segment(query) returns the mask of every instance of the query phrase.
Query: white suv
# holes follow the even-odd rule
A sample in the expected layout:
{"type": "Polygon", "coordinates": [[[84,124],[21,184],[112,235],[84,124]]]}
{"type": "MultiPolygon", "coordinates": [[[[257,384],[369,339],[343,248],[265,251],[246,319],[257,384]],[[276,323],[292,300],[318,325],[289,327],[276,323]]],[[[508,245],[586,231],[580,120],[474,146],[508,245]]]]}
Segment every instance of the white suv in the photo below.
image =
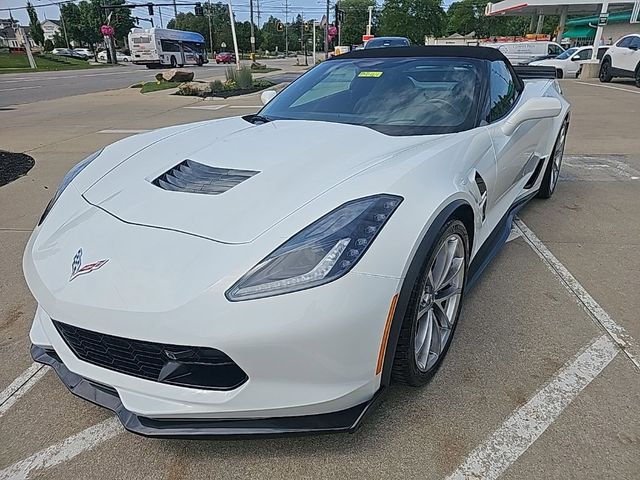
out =
{"type": "Polygon", "coordinates": [[[614,46],[610,47],[602,60],[599,76],[600,82],[609,82],[615,77],[629,77],[635,79],[636,86],[640,88],[640,34],[632,34],[621,38],[614,46]]]}

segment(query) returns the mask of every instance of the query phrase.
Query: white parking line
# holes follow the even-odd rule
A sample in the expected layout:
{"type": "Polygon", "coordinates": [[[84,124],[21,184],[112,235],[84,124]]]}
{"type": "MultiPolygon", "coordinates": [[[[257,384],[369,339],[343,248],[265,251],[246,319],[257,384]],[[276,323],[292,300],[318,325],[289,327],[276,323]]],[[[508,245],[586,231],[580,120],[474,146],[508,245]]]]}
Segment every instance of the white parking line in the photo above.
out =
{"type": "Polygon", "coordinates": [[[72,436],[57,444],[46,448],[0,471],[0,480],[22,480],[27,479],[32,471],[50,467],[67,461],[82,453],[91,449],[125,431],[116,417],[112,417],[98,424],[88,428],[72,436]]]}
{"type": "Polygon", "coordinates": [[[446,479],[448,480],[473,479],[493,480],[497,478],[529,448],[559,416],[562,412],[577,396],[615,357],[619,350],[607,335],[602,335],[556,373],[549,383],[539,391],[524,405],[513,413],[485,442],[472,451],[461,466],[446,479]]]}
{"type": "Polygon", "coordinates": [[[604,85],[585,82],[577,81],[574,83],[596,87],[607,88],[622,91],[633,94],[640,94],[640,91],[636,91],[629,89],[621,87],[617,87],[608,85],[604,85]]]}
{"type": "Polygon", "coordinates": [[[548,249],[540,240],[526,225],[522,220],[516,218],[515,223],[522,233],[523,237],[551,271],[586,311],[609,335],[613,340],[623,351],[636,367],[640,369],[640,346],[623,327],[617,324],[610,316],[595,300],[566,268],[548,249]]]}
{"type": "Polygon", "coordinates": [[[5,91],[9,91],[22,90],[31,89],[42,88],[41,84],[37,86],[33,86],[17,87],[12,88],[0,89],[0,92],[5,91]]]}
{"type": "Polygon", "coordinates": [[[226,107],[228,105],[205,105],[201,106],[187,106],[182,108],[190,109],[211,110],[218,110],[226,107]]]}
{"type": "Polygon", "coordinates": [[[48,369],[42,365],[35,362],[20,375],[6,388],[0,393],[0,417],[2,417],[7,411],[47,373],[48,369]]]}
{"type": "Polygon", "coordinates": [[[99,131],[96,133],[103,134],[134,134],[143,133],[151,131],[152,130],[146,129],[106,129],[104,130],[99,131]]]}

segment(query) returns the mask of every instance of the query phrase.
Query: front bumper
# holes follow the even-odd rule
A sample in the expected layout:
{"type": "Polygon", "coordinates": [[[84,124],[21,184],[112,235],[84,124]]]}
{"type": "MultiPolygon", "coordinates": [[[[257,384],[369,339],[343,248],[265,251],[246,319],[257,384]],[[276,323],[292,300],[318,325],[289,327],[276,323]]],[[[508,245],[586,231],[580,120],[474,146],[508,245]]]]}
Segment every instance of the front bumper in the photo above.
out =
{"type": "Polygon", "coordinates": [[[145,436],[169,438],[192,437],[204,438],[225,437],[295,435],[346,432],[353,433],[360,425],[363,419],[380,398],[383,388],[379,389],[369,401],[341,411],[315,415],[252,419],[248,418],[234,419],[199,419],[159,420],[139,416],[125,408],[115,390],[91,381],[71,372],[53,350],[31,345],[31,355],[35,361],[52,367],[69,390],[74,394],[97,405],[107,408],[115,413],[128,431],[145,436]]]}

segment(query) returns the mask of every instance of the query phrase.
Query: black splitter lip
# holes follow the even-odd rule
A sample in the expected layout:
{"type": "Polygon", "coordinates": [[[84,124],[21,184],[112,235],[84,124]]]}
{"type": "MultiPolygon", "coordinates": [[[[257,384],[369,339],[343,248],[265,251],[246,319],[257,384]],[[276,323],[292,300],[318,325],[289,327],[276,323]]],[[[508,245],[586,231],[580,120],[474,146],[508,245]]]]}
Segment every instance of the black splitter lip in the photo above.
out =
{"type": "Polygon", "coordinates": [[[303,416],[244,419],[190,419],[160,420],[139,416],[125,408],[116,392],[113,388],[96,383],[70,371],[53,350],[49,350],[32,344],[31,353],[33,360],[53,368],[61,380],[72,393],[90,402],[113,411],[117,416],[126,430],[143,436],[159,438],[179,438],[226,439],[233,438],[295,436],[334,433],[352,433],[356,431],[366,416],[380,400],[384,387],[380,388],[370,400],[348,409],[336,412],[303,416]]]}

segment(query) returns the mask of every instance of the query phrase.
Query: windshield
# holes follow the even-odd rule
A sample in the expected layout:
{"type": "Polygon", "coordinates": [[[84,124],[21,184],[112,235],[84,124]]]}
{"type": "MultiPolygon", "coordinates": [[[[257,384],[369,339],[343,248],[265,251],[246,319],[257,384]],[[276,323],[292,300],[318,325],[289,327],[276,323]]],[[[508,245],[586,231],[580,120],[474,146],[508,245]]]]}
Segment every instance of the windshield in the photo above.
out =
{"type": "Polygon", "coordinates": [[[376,38],[367,41],[365,48],[371,48],[394,47],[402,47],[409,46],[408,40],[404,38],[381,38],[375,39],[376,38]]]}
{"type": "Polygon", "coordinates": [[[372,58],[333,60],[322,63],[294,82],[263,108],[259,115],[266,120],[311,120],[367,126],[390,135],[419,135],[457,132],[475,127],[482,80],[487,76],[481,74],[486,67],[483,60],[460,58],[427,57],[411,58],[372,58]]]}
{"type": "Polygon", "coordinates": [[[570,48],[555,58],[562,60],[567,59],[571,57],[577,52],[578,48],[570,48]]]}

